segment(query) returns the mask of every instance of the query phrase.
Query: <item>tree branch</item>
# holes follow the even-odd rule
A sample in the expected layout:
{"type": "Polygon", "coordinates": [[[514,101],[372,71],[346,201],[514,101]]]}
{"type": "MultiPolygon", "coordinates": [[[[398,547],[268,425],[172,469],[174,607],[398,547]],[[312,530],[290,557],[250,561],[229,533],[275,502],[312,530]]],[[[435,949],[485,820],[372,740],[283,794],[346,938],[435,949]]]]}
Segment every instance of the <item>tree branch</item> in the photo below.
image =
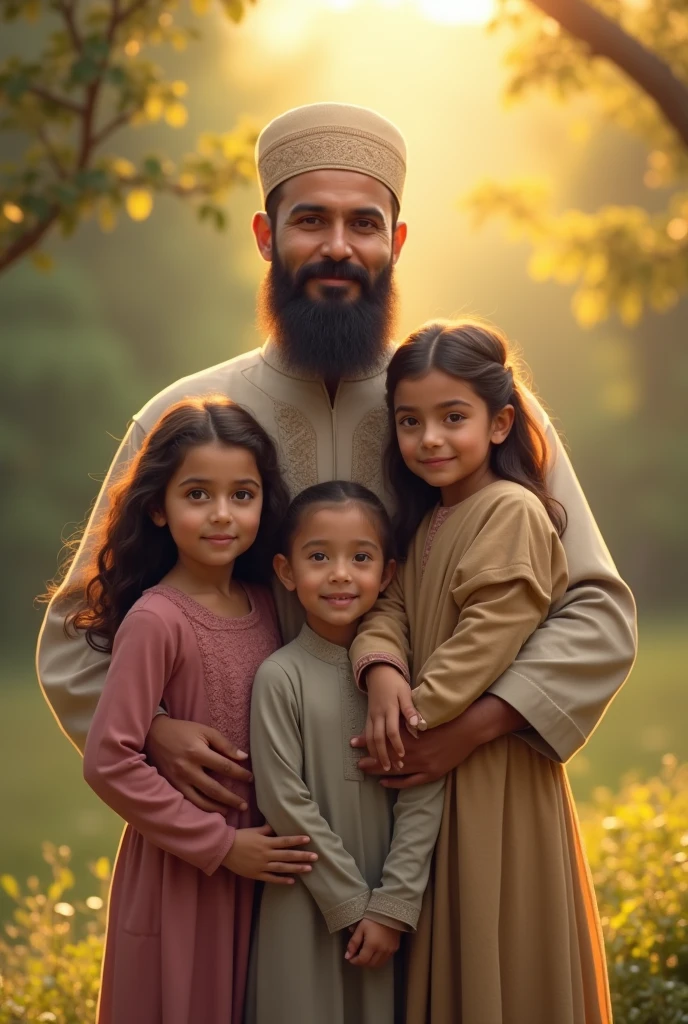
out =
{"type": "Polygon", "coordinates": [[[76,52],[80,52],[82,48],[82,41],[76,23],[74,15],[74,2],[69,3],[67,0],[56,0],[55,5],[63,16],[65,21],[68,33],[72,42],[73,47],[76,52]]]}
{"type": "Polygon", "coordinates": [[[21,235],[3,251],[0,249],[0,273],[22,257],[26,253],[36,246],[53,225],[58,215],[58,207],[54,206],[46,216],[30,229],[21,235]]]}
{"type": "Polygon", "coordinates": [[[47,90],[40,87],[32,87],[27,91],[49,103],[67,110],[79,116],[83,116],[84,110],[79,104],[60,96],[54,94],[47,90]]]}
{"type": "Polygon", "coordinates": [[[583,0],[530,0],[533,4],[550,17],[556,20],[567,32],[589,46],[594,55],[606,57],[633,80],[642,90],[656,102],[667,121],[672,125],[687,148],[688,146],[688,85],[675,76],[671,68],[655,54],[646,48],[617,23],[583,0]]]}
{"type": "Polygon", "coordinates": [[[99,145],[119,128],[128,122],[134,113],[134,110],[126,110],[115,117],[101,128],[92,138],[92,149],[99,145]]]}
{"type": "Polygon", "coordinates": [[[46,132],[45,128],[42,126],[37,129],[38,136],[46,151],[49,160],[56,174],[59,178],[64,180],[66,177],[66,171],[46,132]]]}

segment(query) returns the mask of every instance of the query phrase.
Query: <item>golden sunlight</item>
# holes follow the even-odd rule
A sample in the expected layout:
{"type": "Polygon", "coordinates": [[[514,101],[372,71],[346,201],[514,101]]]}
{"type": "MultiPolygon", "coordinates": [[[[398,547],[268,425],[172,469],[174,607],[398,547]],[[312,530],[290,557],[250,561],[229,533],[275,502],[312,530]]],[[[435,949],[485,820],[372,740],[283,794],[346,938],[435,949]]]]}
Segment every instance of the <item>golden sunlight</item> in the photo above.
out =
{"type": "Polygon", "coordinates": [[[416,0],[416,6],[424,16],[430,20],[447,24],[482,24],[488,22],[494,14],[495,0],[416,0]]]}

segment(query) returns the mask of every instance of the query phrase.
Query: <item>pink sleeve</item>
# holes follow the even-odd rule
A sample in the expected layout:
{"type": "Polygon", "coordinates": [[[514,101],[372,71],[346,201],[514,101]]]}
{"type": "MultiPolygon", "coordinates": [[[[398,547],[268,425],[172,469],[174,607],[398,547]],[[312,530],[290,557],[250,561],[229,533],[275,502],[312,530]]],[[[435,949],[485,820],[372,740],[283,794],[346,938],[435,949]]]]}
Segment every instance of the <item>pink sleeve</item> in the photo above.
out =
{"type": "Polygon", "coordinates": [[[162,777],[145,759],[144,748],[146,737],[174,665],[178,643],[171,625],[151,609],[137,608],[127,615],[116,636],[109,672],[88,734],[84,755],[83,777],[99,797],[153,844],[191,864],[210,875],[219,867],[232,845],[235,831],[220,813],[202,811],[189,801],[162,777]]]}

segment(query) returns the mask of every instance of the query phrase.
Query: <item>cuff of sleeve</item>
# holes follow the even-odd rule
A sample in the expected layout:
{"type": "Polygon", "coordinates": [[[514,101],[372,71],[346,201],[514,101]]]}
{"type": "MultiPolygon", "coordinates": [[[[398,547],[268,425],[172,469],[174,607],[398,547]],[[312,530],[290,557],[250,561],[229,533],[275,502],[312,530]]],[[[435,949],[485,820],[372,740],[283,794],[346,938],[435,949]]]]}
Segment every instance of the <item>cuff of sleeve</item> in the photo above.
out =
{"type": "Polygon", "coordinates": [[[373,652],[361,657],[353,666],[354,676],[357,687],[364,692],[368,692],[364,683],[363,676],[365,672],[371,665],[381,663],[390,664],[399,671],[410,685],[410,675],[406,663],[400,658],[390,653],[384,652],[373,652]]]}
{"type": "Polygon", "coordinates": [[[234,842],[237,829],[231,826],[226,826],[226,835],[223,839],[223,841],[217,852],[208,865],[203,868],[204,872],[209,876],[215,873],[219,869],[228,853],[230,852],[234,842]]]}
{"type": "Polygon", "coordinates": [[[392,917],[366,909],[365,918],[402,932],[412,932],[411,926],[392,917]]]}
{"type": "Polygon", "coordinates": [[[420,908],[404,900],[386,894],[380,890],[374,890],[370,898],[366,912],[366,916],[370,916],[371,911],[394,919],[404,925],[408,926],[408,930],[415,931],[420,913],[420,908]]]}
{"type": "Polygon", "coordinates": [[[555,761],[563,763],[570,759],[585,743],[586,738],[573,721],[540,687],[512,667],[508,670],[487,691],[504,700],[518,711],[531,724],[531,729],[522,731],[517,734],[539,752],[555,761]]]}
{"type": "Polygon", "coordinates": [[[323,913],[328,930],[331,934],[358,922],[362,919],[365,914],[370,898],[370,892],[366,891],[323,913]]]}
{"type": "Polygon", "coordinates": [[[156,717],[160,715],[168,715],[168,713],[164,706],[160,705],[156,708],[154,715],[154,717],[156,717]]]}

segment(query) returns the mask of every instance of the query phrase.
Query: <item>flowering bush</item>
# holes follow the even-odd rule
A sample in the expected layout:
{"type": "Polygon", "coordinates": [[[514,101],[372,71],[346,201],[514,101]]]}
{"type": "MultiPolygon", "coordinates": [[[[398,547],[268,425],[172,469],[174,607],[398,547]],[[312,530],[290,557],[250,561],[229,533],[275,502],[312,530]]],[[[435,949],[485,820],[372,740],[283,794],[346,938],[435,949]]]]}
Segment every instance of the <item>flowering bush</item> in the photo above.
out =
{"type": "MultiPolygon", "coordinates": [[[[618,794],[600,788],[581,815],[606,941],[615,1024],[688,1024],[688,765],[679,766],[674,757],[666,756],[660,776],[647,781],[627,780],[618,794]]],[[[89,1024],[94,1021],[105,928],[105,905],[111,865],[104,857],[91,866],[95,893],[84,901],[67,901],[66,896],[74,884],[69,848],[45,844],[43,852],[53,877],[45,892],[36,877],[29,878],[24,892],[12,876],[0,876],[0,884],[16,904],[13,919],[0,938],[0,1024],[89,1024]]]]}

